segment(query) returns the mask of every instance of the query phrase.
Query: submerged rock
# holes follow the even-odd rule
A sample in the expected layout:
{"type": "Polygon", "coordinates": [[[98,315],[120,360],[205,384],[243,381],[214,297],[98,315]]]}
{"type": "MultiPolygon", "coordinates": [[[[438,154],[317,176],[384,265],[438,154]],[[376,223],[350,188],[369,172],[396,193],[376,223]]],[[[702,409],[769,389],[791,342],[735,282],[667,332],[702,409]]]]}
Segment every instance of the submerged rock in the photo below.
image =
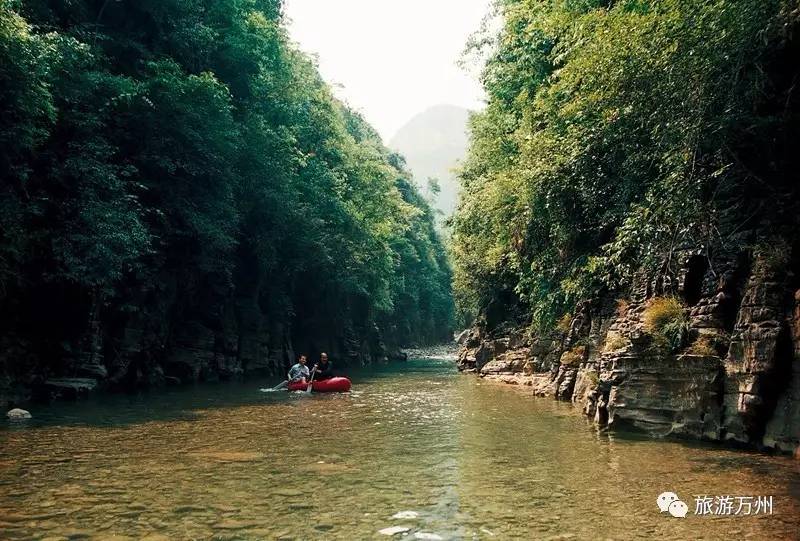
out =
{"type": "Polygon", "coordinates": [[[7,417],[12,420],[20,420],[29,419],[33,416],[26,410],[18,408],[14,408],[7,412],[7,417]]]}
{"type": "Polygon", "coordinates": [[[140,539],[140,541],[170,541],[169,537],[165,535],[156,533],[151,533],[140,539]]]}
{"type": "Polygon", "coordinates": [[[206,450],[202,451],[191,452],[187,455],[194,458],[207,459],[222,462],[247,462],[256,461],[264,457],[263,453],[248,451],[236,451],[214,450],[206,450]]]}
{"type": "Polygon", "coordinates": [[[395,514],[390,518],[395,519],[414,519],[418,518],[419,514],[414,511],[402,511],[395,514]]]}
{"type": "Polygon", "coordinates": [[[260,523],[250,520],[244,520],[227,519],[219,521],[213,524],[213,528],[223,530],[240,530],[247,529],[259,526],[260,523]]]}
{"type": "Polygon", "coordinates": [[[384,535],[391,536],[408,532],[412,528],[405,526],[392,526],[379,530],[378,533],[384,535]]]}

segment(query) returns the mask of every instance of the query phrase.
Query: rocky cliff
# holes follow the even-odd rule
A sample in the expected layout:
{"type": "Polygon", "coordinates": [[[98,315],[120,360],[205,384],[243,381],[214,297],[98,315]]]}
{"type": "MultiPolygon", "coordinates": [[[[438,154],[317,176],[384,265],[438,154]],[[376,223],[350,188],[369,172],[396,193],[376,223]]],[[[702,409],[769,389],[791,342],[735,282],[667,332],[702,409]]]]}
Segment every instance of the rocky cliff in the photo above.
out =
{"type": "Polygon", "coordinates": [[[255,274],[245,272],[236,284],[221,286],[194,279],[192,275],[166,276],[128,295],[124,301],[104,302],[102,298],[60,299],[49,294],[49,309],[19,315],[19,323],[13,332],[0,333],[0,403],[9,408],[33,399],[80,398],[97,389],[123,390],[202,381],[215,381],[250,375],[283,375],[301,352],[313,359],[323,350],[340,366],[363,365],[401,356],[397,343],[373,321],[371,314],[354,306],[290,306],[273,282],[254,278],[255,274]],[[75,315],[70,323],[69,314],[87,314],[88,320],[75,315]],[[341,314],[338,318],[327,317],[332,313],[341,314]]]}
{"type": "Polygon", "coordinates": [[[459,358],[459,369],[507,383],[530,386],[533,394],[573,402],[583,413],[610,431],[641,431],[652,435],[716,441],[789,453],[800,453],[800,286],[797,280],[797,250],[779,241],[759,243],[756,249],[733,249],[710,258],[704,245],[681,251],[681,271],[673,277],[639,277],[631,291],[619,296],[608,292],[583,303],[549,336],[536,335],[522,327],[512,330],[488,323],[486,312],[479,319],[479,324],[462,337],[463,348],[459,358]],[[649,312],[663,298],[679,303],[683,319],[674,344],[666,344],[648,322],[649,312]]]}

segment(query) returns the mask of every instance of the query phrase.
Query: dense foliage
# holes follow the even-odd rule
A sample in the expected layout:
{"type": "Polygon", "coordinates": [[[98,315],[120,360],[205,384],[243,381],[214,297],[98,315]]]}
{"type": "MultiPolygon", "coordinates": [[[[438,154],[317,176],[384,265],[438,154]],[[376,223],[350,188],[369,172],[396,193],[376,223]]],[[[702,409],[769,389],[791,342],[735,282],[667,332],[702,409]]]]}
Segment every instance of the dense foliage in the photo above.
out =
{"type": "Polygon", "coordinates": [[[440,340],[451,332],[450,271],[430,207],[413,186],[400,157],[389,153],[371,127],[334,97],[312,64],[286,37],[279,0],[0,1],[0,296],[5,334],[37,324],[36,336],[76,337],[99,309],[110,322],[171,294],[175,319],[209,300],[239,295],[259,287],[258,300],[268,315],[278,318],[313,314],[318,320],[349,321],[365,327],[377,323],[388,336],[405,343],[440,340]]]}
{"type": "Polygon", "coordinates": [[[798,1],[792,0],[500,0],[497,7],[504,24],[487,61],[483,77],[489,101],[487,110],[473,118],[471,151],[462,173],[463,199],[454,222],[455,285],[461,311],[473,314],[505,295],[532,314],[533,324],[546,328],[578,301],[604,290],[625,290],[636,272],[646,271],[667,283],[675,269],[674,252],[686,242],[707,247],[727,243],[741,228],[770,223],[776,228],[797,223],[798,117],[798,1]]]}

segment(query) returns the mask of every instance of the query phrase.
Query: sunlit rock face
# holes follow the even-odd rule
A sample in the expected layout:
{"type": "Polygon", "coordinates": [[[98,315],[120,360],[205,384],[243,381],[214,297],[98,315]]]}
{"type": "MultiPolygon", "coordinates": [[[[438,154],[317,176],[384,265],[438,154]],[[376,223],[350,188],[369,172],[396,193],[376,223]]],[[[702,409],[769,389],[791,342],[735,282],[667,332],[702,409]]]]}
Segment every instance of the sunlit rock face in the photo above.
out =
{"type": "Polygon", "coordinates": [[[679,255],[683,262],[679,275],[666,283],[641,275],[627,296],[594,299],[577,306],[569,323],[553,336],[530,336],[520,333],[492,333],[481,327],[471,330],[460,354],[460,368],[478,372],[481,377],[530,387],[534,395],[570,401],[589,417],[610,430],[641,431],[652,435],[718,441],[791,453],[800,450],[800,330],[800,292],[795,283],[792,259],[744,249],[718,254],[711,268],[701,249],[684,249],[679,255]],[[686,329],[678,347],[660,348],[645,325],[645,313],[653,297],[674,296],[682,301],[686,329]]]}
{"type": "Polygon", "coordinates": [[[789,331],[790,322],[786,320],[786,287],[783,270],[773,270],[762,260],[756,260],[744,291],[728,353],[725,359],[726,383],[723,420],[725,432],[724,438],[744,443],[763,436],[766,424],[773,414],[779,395],[785,395],[787,382],[791,380],[794,348],[789,331]]]}
{"type": "Polygon", "coordinates": [[[613,370],[618,371],[621,382],[610,387],[608,399],[608,426],[613,429],[628,429],[639,430],[662,436],[668,435],[697,438],[718,439],[720,430],[721,366],[719,358],[711,356],[684,355],[668,358],[622,356],[613,360],[613,370]]]}

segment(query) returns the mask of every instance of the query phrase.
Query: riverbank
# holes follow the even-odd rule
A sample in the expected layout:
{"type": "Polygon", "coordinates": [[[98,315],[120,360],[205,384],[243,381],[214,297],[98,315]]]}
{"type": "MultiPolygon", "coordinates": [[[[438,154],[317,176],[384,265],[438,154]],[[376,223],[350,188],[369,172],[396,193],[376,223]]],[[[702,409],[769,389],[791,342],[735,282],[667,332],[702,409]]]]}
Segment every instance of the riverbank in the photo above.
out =
{"type": "MultiPolygon", "coordinates": [[[[82,401],[94,396],[133,393],[143,391],[155,393],[196,384],[257,381],[265,377],[278,379],[283,378],[299,353],[288,343],[278,356],[266,356],[261,363],[248,363],[236,356],[223,363],[213,350],[213,342],[198,341],[198,347],[180,347],[151,360],[149,368],[143,372],[140,367],[135,377],[119,380],[112,376],[113,370],[99,364],[91,371],[73,371],[67,376],[47,375],[47,371],[33,371],[18,379],[7,377],[0,381],[0,405],[5,407],[4,412],[18,407],[27,408],[40,404],[82,401]],[[211,349],[206,349],[199,344],[207,344],[211,349]]],[[[389,348],[378,336],[374,339],[348,340],[333,338],[316,339],[325,344],[324,349],[334,361],[338,373],[370,366],[405,361],[409,355],[396,347],[389,348]]]]}
{"type": "Polygon", "coordinates": [[[628,3],[515,2],[497,9],[498,34],[484,69],[487,108],[471,120],[471,145],[459,175],[464,187],[457,212],[449,222],[456,298],[461,311],[478,321],[459,360],[462,369],[510,383],[529,384],[534,393],[573,403],[599,426],[610,431],[635,430],[651,435],[720,442],[733,446],[796,454],[800,448],[800,196],[798,139],[800,135],[800,63],[800,11],[781,2],[739,0],[734,17],[725,2],[677,2],[644,12],[628,3]]]}
{"type": "Polygon", "coordinates": [[[598,426],[611,431],[639,431],[651,436],[720,442],[731,445],[800,456],[800,367],[796,360],[800,345],[800,290],[794,291],[784,268],[774,268],[762,254],[746,264],[735,258],[716,270],[728,279],[701,280],[708,270],[688,253],[677,281],[681,285],[676,296],[654,297],[644,279],[625,298],[602,296],[579,304],[550,334],[536,334],[523,325],[514,326],[502,317],[493,322],[485,313],[476,327],[462,337],[458,368],[495,381],[529,388],[533,395],[571,403],[598,426]]]}
{"type": "MultiPolygon", "coordinates": [[[[115,385],[103,376],[92,377],[38,378],[24,387],[18,383],[15,400],[7,396],[5,402],[7,411],[20,406],[35,409],[39,405],[51,403],[66,403],[145,390],[151,396],[197,384],[223,384],[246,385],[250,382],[262,381],[264,377],[274,379],[283,377],[289,367],[288,360],[255,370],[238,369],[222,374],[212,371],[199,369],[187,371],[192,377],[181,378],[166,376],[161,372],[158,377],[144,384],[125,386],[115,385]]],[[[343,353],[345,358],[334,358],[337,373],[346,374],[369,367],[374,367],[407,362],[409,358],[424,358],[455,362],[458,351],[455,342],[430,346],[404,349],[396,348],[390,350],[379,340],[372,350],[367,343],[363,343],[361,350],[342,351],[338,348],[328,350],[343,353]]],[[[196,358],[195,363],[202,363],[202,359],[196,358]]]]}

